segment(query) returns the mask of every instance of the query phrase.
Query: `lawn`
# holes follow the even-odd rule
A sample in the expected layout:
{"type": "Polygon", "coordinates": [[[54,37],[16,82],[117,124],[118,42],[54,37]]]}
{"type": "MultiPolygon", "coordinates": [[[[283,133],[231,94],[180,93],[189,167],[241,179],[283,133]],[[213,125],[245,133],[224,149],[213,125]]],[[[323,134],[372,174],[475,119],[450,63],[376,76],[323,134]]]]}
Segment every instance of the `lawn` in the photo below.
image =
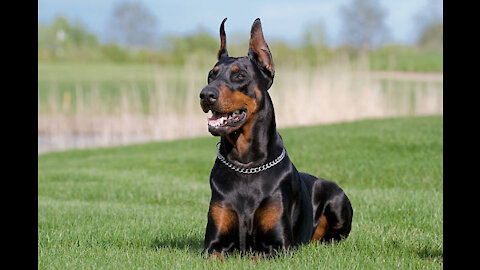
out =
{"type": "Polygon", "coordinates": [[[286,255],[275,259],[250,264],[248,258],[230,257],[224,262],[207,263],[202,254],[203,240],[210,193],[208,179],[216,154],[215,144],[219,139],[212,137],[99,149],[79,150],[38,155],[38,269],[180,269],[203,268],[239,269],[256,267],[274,269],[367,269],[414,268],[443,269],[443,116],[424,117],[372,120],[285,129],[280,130],[288,153],[298,170],[338,182],[350,199],[354,210],[351,234],[346,240],[333,245],[313,244],[301,247],[293,256],[286,255]]]}

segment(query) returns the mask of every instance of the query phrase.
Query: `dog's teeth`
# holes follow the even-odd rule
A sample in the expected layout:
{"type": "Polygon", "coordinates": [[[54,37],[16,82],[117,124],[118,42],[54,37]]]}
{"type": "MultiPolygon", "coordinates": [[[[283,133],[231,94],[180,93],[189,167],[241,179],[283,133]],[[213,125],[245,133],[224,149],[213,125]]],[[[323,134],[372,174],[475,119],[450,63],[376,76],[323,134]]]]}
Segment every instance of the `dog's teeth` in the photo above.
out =
{"type": "Polygon", "coordinates": [[[231,115],[225,115],[220,117],[216,119],[212,119],[208,118],[208,125],[213,127],[217,127],[226,125],[227,122],[232,119],[236,115],[229,114],[231,115]]]}

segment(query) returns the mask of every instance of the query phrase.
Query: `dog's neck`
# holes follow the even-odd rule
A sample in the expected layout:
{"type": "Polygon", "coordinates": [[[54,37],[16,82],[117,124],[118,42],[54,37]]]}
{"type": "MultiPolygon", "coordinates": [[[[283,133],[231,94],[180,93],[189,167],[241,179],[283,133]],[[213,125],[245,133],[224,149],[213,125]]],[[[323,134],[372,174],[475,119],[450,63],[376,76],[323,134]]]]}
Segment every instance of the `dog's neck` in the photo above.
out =
{"type": "Polygon", "coordinates": [[[268,163],[280,155],[284,147],[283,142],[276,129],[275,115],[271,99],[267,92],[257,114],[250,125],[245,124],[240,131],[221,137],[221,142],[220,153],[236,166],[243,167],[256,167],[268,163]]]}

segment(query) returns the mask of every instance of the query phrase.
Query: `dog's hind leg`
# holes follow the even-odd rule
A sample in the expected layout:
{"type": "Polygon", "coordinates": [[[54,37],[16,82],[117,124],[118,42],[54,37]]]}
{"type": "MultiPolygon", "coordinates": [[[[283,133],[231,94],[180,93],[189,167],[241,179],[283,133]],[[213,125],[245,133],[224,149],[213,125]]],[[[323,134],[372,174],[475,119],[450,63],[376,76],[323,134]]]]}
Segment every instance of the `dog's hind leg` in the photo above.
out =
{"type": "Polygon", "coordinates": [[[302,178],[306,183],[310,193],[313,210],[313,224],[312,241],[330,242],[333,240],[340,240],[347,237],[351,230],[351,226],[353,211],[350,201],[341,188],[335,182],[317,178],[307,174],[302,173],[302,178]]]}
{"type": "Polygon", "coordinates": [[[334,240],[339,241],[347,237],[351,230],[351,226],[353,211],[350,203],[343,191],[342,194],[338,194],[326,202],[323,213],[321,214],[321,208],[314,209],[316,210],[315,216],[321,215],[319,220],[314,220],[315,224],[314,225],[315,230],[312,236],[312,240],[315,241],[315,240],[328,243],[334,240]]]}

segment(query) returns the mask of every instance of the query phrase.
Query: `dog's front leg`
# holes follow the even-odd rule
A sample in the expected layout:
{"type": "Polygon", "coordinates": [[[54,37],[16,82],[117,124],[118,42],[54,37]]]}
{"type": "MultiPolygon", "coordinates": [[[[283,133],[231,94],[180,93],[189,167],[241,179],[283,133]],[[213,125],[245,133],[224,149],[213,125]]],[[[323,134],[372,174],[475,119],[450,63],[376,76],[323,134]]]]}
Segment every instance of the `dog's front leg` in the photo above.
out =
{"type": "Polygon", "coordinates": [[[215,252],[226,253],[238,247],[238,218],[236,212],[225,206],[219,203],[211,203],[209,211],[204,243],[204,249],[210,255],[215,252]]]}

